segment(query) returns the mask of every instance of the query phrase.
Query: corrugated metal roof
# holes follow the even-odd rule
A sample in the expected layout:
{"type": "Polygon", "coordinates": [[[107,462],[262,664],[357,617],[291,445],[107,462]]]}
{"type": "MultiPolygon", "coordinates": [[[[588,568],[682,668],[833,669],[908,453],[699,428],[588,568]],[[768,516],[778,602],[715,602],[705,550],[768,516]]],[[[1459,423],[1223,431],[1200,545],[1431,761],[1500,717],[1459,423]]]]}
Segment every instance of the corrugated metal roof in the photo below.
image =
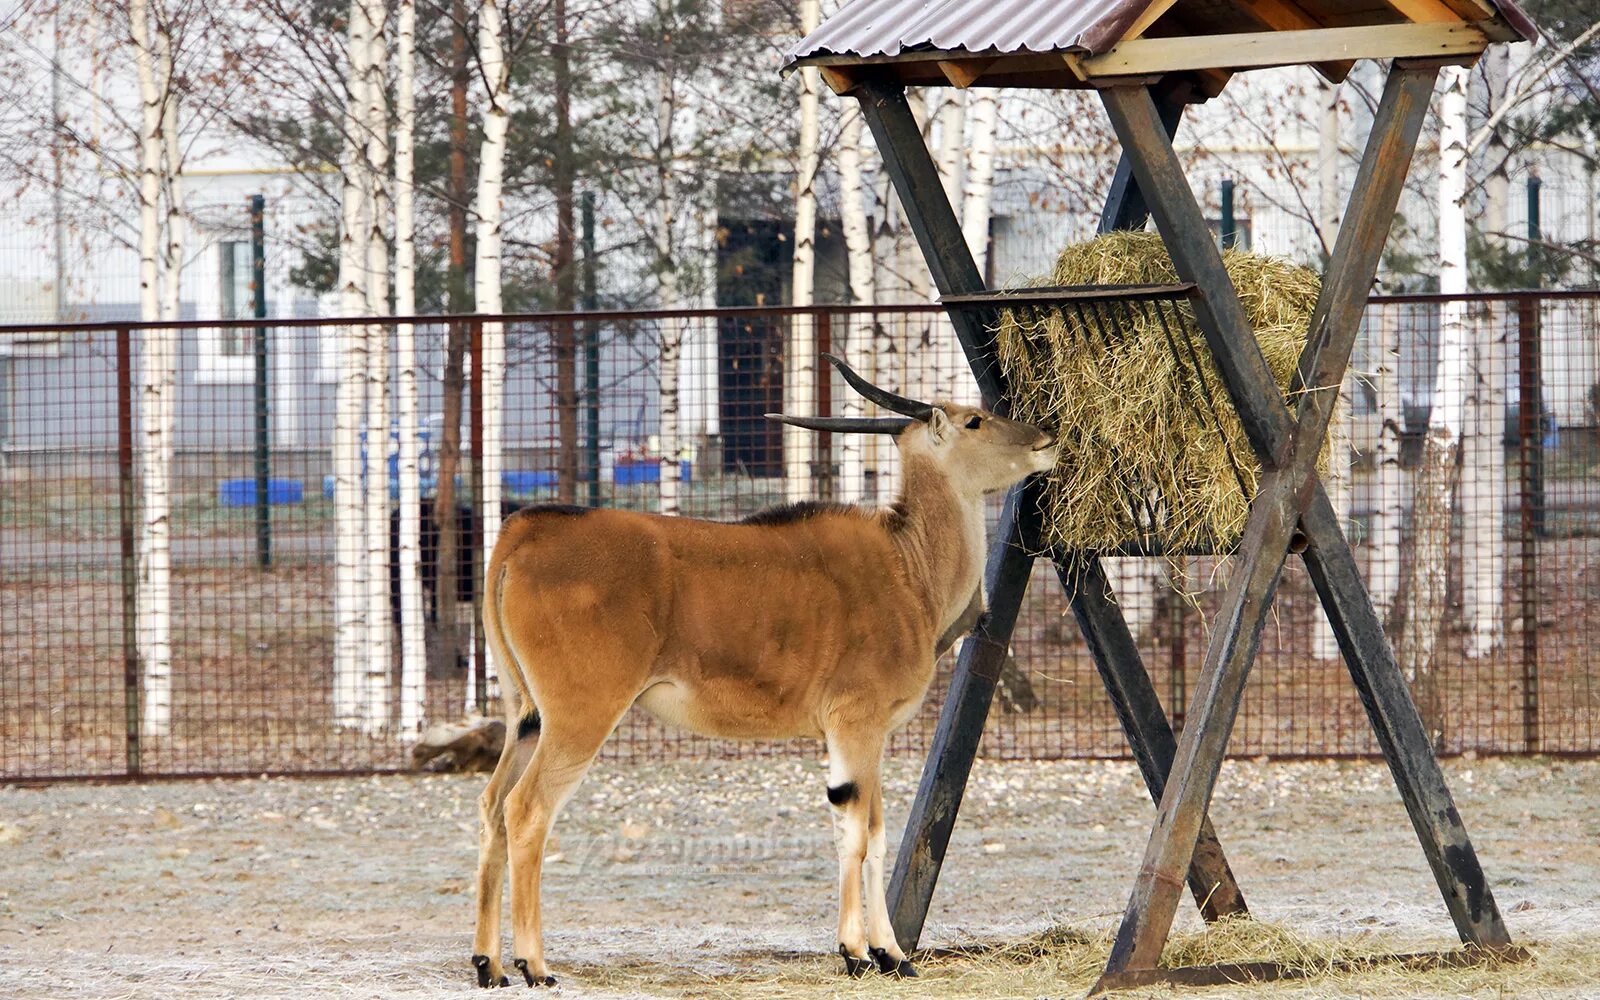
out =
{"type": "MultiPolygon", "coordinates": [[[[912,50],[993,53],[1082,51],[1098,54],[1110,48],[1155,0],[852,0],[786,53],[785,68],[804,58],[821,55],[851,55],[865,57],[893,57],[912,50]]],[[[1490,0],[1502,17],[1521,38],[1536,38],[1537,28],[1512,0],[1490,0]]]]}
{"type": "Polygon", "coordinates": [[[1111,20],[1127,25],[1154,0],[1073,0],[1050,2],[1035,0],[854,0],[828,19],[787,54],[786,64],[817,54],[851,54],[861,56],[895,56],[908,49],[928,49],[972,52],[1063,51],[1085,47],[1080,40],[1095,26],[1111,20]]]}

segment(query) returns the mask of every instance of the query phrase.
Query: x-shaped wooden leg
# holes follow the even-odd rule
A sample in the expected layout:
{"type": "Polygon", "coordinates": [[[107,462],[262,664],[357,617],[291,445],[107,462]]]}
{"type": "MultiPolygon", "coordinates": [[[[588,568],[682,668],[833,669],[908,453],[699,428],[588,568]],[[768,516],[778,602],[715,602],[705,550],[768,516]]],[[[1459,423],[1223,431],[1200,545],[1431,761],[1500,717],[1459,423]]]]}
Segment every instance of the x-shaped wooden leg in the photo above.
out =
{"type": "MultiPolygon", "coordinates": [[[[1037,521],[1039,482],[1031,481],[1014,489],[1008,497],[985,574],[989,608],[959,656],[889,887],[890,909],[898,940],[909,951],[919,938],[1031,571],[1034,553],[1041,550],[1037,521]]],[[[900,85],[868,81],[856,93],[937,286],[944,295],[982,293],[985,289],[900,85]]],[[[1064,570],[1074,610],[1152,797],[1160,798],[1176,740],[1120,611],[1110,598],[1096,559],[1088,558],[1089,566],[1064,570]]],[[[1207,822],[1187,877],[1206,919],[1245,912],[1245,902],[1207,822]]],[[[950,315],[987,405],[1004,413],[1009,405],[991,332],[982,313],[958,308],[950,315]]],[[[1146,215],[1136,182],[1125,164],[1119,166],[1103,219],[1103,228],[1142,228],[1146,215]]],[[[1163,93],[1163,129],[1175,130],[1185,94],[1163,93]]]]}
{"type": "Polygon", "coordinates": [[[1238,709],[1242,691],[1297,523],[1310,541],[1305,558],[1462,941],[1485,946],[1508,945],[1508,936],[1338,523],[1315,472],[1315,464],[1424,116],[1438,66],[1395,66],[1389,77],[1313,317],[1297,380],[1306,391],[1292,416],[1258,348],[1210,233],[1147,91],[1135,85],[1105,89],[1102,98],[1181,279],[1199,284],[1195,315],[1264,471],[1187,715],[1187,720],[1144,859],[1099,988],[1120,985],[1119,974],[1155,967],[1165,942],[1238,709]]]}

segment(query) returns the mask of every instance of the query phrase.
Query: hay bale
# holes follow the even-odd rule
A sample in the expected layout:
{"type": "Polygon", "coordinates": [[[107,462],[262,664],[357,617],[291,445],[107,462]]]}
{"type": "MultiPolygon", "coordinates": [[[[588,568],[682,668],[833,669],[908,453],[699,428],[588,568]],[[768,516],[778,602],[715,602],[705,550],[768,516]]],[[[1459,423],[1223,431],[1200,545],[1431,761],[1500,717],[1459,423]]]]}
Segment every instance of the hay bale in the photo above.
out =
{"type": "MultiPolygon", "coordinates": [[[[1232,544],[1242,531],[1261,472],[1187,304],[1179,307],[1189,322],[1172,331],[1190,330],[1214,416],[1185,351],[1181,365],[1160,322],[1145,310],[1128,310],[1108,346],[1065,310],[1003,310],[997,330],[1001,363],[1014,393],[1014,416],[1057,429],[1062,458],[1047,476],[1045,542],[1101,551],[1132,543],[1157,543],[1171,549],[1193,549],[1232,544]]],[[[1320,278],[1311,270],[1274,258],[1228,250],[1222,256],[1273,375],[1287,393],[1320,288],[1320,278]]],[[[1121,232],[1065,248],[1045,285],[1168,284],[1179,280],[1163,244],[1155,234],[1121,232]]],[[[1318,463],[1326,467],[1327,447],[1318,463]]]]}

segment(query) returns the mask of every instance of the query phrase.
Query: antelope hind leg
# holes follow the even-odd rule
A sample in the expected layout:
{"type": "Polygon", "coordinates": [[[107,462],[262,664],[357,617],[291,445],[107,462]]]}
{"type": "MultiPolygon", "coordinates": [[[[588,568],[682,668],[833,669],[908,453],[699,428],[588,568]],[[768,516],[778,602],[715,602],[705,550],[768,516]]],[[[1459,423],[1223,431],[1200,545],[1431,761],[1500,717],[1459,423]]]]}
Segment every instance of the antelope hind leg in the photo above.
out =
{"type": "Polygon", "coordinates": [[[477,914],[472,960],[479,987],[510,986],[500,959],[501,949],[500,925],[502,895],[507,857],[507,838],[504,817],[505,798],[526,767],[538,738],[537,717],[530,713],[507,739],[498,762],[480,798],[480,850],[477,877],[477,914]]]}

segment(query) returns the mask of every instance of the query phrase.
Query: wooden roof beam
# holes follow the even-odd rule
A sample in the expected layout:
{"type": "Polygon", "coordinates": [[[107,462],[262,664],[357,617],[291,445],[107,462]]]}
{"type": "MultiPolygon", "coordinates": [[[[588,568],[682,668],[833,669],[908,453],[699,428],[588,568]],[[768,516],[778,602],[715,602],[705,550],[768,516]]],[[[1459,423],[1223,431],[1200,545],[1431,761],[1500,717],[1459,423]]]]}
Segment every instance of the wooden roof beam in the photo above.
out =
{"type": "Polygon", "coordinates": [[[1120,40],[1125,41],[1143,36],[1153,23],[1169,10],[1175,4],[1177,0],[1155,0],[1130,26],[1120,40]]]}
{"type": "Polygon", "coordinates": [[[1447,23],[1479,19],[1475,17],[1462,18],[1455,9],[1440,0],[1383,0],[1386,4],[1396,12],[1410,21],[1418,23],[1447,23]]]}
{"type": "Polygon", "coordinates": [[[993,58],[945,60],[939,61],[938,67],[952,87],[964,89],[974,84],[983,73],[999,60],[993,58]]]}
{"type": "Polygon", "coordinates": [[[1468,24],[1402,24],[1167,38],[1134,39],[1117,45],[1103,55],[1080,58],[1079,68],[1088,78],[1134,77],[1210,69],[1241,69],[1361,59],[1455,59],[1474,63],[1490,42],[1482,30],[1468,24]]]}
{"type": "MultiPolygon", "coordinates": [[[[1233,0],[1235,6],[1245,11],[1265,27],[1277,31],[1315,30],[1325,27],[1292,0],[1233,0]]],[[[1334,84],[1346,79],[1354,64],[1352,59],[1313,64],[1317,71],[1326,79],[1334,84]]]]}

